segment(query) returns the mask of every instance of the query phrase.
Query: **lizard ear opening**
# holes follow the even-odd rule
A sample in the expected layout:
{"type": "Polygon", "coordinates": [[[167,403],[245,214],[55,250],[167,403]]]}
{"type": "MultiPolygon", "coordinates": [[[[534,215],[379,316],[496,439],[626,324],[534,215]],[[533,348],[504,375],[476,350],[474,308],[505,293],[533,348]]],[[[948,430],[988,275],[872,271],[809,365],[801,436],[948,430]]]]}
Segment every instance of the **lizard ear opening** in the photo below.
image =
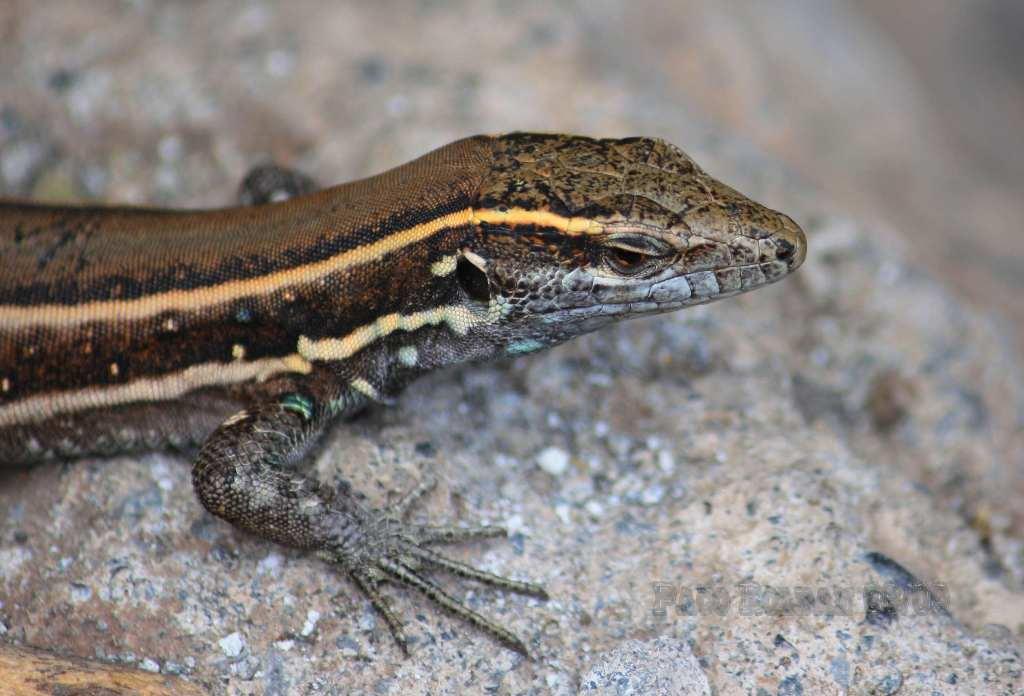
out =
{"type": "MultiPolygon", "coordinates": [[[[465,255],[460,255],[457,262],[456,271],[456,277],[460,286],[469,298],[481,302],[488,302],[490,298],[489,282],[486,273],[472,260],[465,255]]],[[[476,260],[483,261],[478,256],[476,260]]]]}

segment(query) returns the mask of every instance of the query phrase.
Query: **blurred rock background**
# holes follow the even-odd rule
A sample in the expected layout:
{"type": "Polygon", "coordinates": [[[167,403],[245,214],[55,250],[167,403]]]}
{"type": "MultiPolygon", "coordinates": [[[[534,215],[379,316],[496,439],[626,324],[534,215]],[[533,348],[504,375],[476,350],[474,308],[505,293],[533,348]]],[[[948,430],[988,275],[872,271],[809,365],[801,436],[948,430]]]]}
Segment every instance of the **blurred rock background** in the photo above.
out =
{"type": "Polygon", "coordinates": [[[535,358],[441,375],[414,387],[400,406],[332,431],[333,455],[317,463],[324,478],[338,477],[338,457],[366,473],[342,472],[374,497],[410,484],[419,468],[439,469],[451,489],[427,510],[432,517],[488,515],[521,531],[513,554],[499,544],[468,549],[465,558],[546,580],[556,601],[542,606],[485,593],[481,610],[508,620],[538,648],[536,662],[519,661],[406,594],[402,605],[426,637],[411,660],[401,661],[358,597],[349,597],[338,619],[328,597],[352,588],[308,559],[274,552],[215,523],[192,500],[184,463],[161,455],[23,473],[0,487],[0,631],[12,640],[188,675],[211,690],[235,693],[346,693],[338,680],[383,692],[456,688],[530,692],[612,689],[625,674],[638,693],[658,690],[728,693],[1009,693],[1021,688],[1019,643],[1024,624],[1024,377],[1024,195],[1024,5],[1008,0],[709,2],[311,2],[100,0],[94,2],[7,0],[0,5],[0,195],[217,207],[230,201],[246,168],[269,158],[305,169],[326,184],[368,175],[466,134],[520,129],[666,137],[723,180],[804,223],[813,254],[795,279],[747,298],[594,336],[535,358]],[[899,612],[866,612],[853,621],[776,617],[650,621],[650,581],[810,583],[839,578],[856,586],[895,571],[873,553],[951,591],[950,617],[884,618],[899,612]],[[543,463],[567,458],[573,466],[553,472],[543,463]]]}

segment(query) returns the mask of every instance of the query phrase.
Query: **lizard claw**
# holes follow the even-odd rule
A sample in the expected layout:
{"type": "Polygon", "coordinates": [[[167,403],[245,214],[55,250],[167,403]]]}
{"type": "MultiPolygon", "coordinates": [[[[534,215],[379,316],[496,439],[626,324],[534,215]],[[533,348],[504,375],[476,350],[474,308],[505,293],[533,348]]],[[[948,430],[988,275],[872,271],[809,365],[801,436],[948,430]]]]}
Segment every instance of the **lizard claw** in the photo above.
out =
{"type": "Polygon", "coordinates": [[[403,623],[394,610],[390,601],[380,590],[381,584],[388,583],[410,587],[453,615],[475,626],[506,646],[527,657],[526,645],[511,631],[471,609],[439,586],[425,573],[431,567],[496,588],[542,599],[549,597],[540,584],[510,579],[481,570],[445,556],[430,548],[430,544],[450,544],[472,539],[505,536],[507,531],[499,526],[479,526],[465,527],[408,524],[404,520],[411,507],[436,485],[436,480],[427,479],[383,511],[360,510],[359,530],[354,535],[351,531],[332,548],[322,550],[319,555],[326,560],[343,568],[381,616],[404,654],[408,655],[409,649],[403,623]]]}
{"type": "Polygon", "coordinates": [[[391,507],[391,514],[399,519],[405,519],[411,510],[426,494],[430,492],[436,487],[437,481],[435,477],[431,476],[427,476],[415,487],[399,498],[391,507]]]}
{"type": "Polygon", "coordinates": [[[374,573],[363,571],[351,571],[349,574],[353,581],[370,601],[375,611],[381,615],[388,627],[394,639],[405,656],[409,656],[408,640],[404,631],[403,623],[395,613],[388,598],[379,592],[379,587],[382,579],[374,573]]]}

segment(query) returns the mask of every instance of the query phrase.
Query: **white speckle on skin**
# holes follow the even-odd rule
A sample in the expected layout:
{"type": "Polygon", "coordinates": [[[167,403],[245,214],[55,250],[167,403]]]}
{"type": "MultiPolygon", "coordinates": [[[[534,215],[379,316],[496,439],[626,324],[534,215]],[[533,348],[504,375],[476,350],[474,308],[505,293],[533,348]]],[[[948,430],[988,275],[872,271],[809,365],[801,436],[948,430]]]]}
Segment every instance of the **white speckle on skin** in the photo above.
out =
{"type": "Polygon", "coordinates": [[[232,347],[232,354],[233,358],[237,360],[241,360],[245,358],[246,350],[244,346],[240,344],[234,344],[232,347]]]}
{"type": "Polygon", "coordinates": [[[247,496],[253,509],[259,511],[270,509],[278,500],[276,492],[272,490],[269,486],[263,486],[259,485],[253,486],[253,482],[247,476],[239,476],[234,478],[231,486],[237,494],[247,496]]]}
{"type": "Polygon", "coordinates": [[[312,497],[307,497],[299,502],[299,506],[302,510],[306,512],[310,511],[315,510],[320,507],[321,501],[316,498],[312,497]]]}
{"type": "Polygon", "coordinates": [[[222,427],[232,425],[244,420],[250,417],[249,411],[243,410],[231,416],[222,423],[222,427]]]}
{"type": "Polygon", "coordinates": [[[119,365],[115,362],[110,364],[109,369],[111,376],[117,377],[119,374],[119,365]]]}
{"type": "Polygon", "coordinates": [[[240,656],[245,647],[245,640],[239,632],[235,632],[219,640],[218,644],[227,657],[234,658],[240,656]]]}
{"type": "Polygon", "coordinates": [[[547,447],[538,454],[537,459],[538,466],[546,472],[554,476],[560,476],[565,473],[568,468],[570,461],[569,455],[566,451],[556,447],[547,447]]]}
{"type": "Polygon", "coordinates": [[[350,382],[350,386],[355,390],[374,400],[379,399],[379,393],[375,387],[366,380],[358,377],[350,382]]]}
{"type": "Polygon", "coordinates": [[[413,346],[403,346],[397,350],[397,358],[401,364],[408,367],[414,367],[418,362],[419,358],[417,349],[413,346]]]}
{"type": "Polygon", "coordinates": [[[438,276],[447,276],[456,270],[457,264],[457,255],[449,255],[443,257],[431,264],[430,270],[433,275],[438,276]]]}

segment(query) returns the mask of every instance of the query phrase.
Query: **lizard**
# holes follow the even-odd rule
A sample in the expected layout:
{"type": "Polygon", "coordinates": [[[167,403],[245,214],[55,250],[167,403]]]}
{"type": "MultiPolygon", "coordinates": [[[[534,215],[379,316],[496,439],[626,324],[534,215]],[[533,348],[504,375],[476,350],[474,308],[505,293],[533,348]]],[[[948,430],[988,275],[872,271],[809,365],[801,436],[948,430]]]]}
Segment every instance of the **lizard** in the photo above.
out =
{"type": "Polygon", "coordinates": [[[798,269],[806,255],[806,236],[792,218],[758,204],[708,175],[681,149],[655,138],[600,139],[560,134],[512,133],[464,138],[376,176],[324,189],[296,172],[267,168],[248,177],[244,205],[207,211],[0,201],[0,468],[159,449],[195,451],[191,474],[195,495],[208,512],[262,539],[306,551],[346,574],[383,619],[402,651],[408,655],[408,638],[383,586],[406,586],[525,656],[527,647],[513,632],[466,606],[435,579],[433,572],[446,572],[514,593],[547,598],[542,585],[493,575],[446,556],[436,546],[506,533],[500,526],[412,524],[406,513],[431,486],[431,476],[396,502],[377,509],[364,504],[354,491],[321,485],[301,467],[330,423],[392,399],[418,375],[455,364],[528,354],[618,321],[675,310],[763,287],[798,269]]]}

